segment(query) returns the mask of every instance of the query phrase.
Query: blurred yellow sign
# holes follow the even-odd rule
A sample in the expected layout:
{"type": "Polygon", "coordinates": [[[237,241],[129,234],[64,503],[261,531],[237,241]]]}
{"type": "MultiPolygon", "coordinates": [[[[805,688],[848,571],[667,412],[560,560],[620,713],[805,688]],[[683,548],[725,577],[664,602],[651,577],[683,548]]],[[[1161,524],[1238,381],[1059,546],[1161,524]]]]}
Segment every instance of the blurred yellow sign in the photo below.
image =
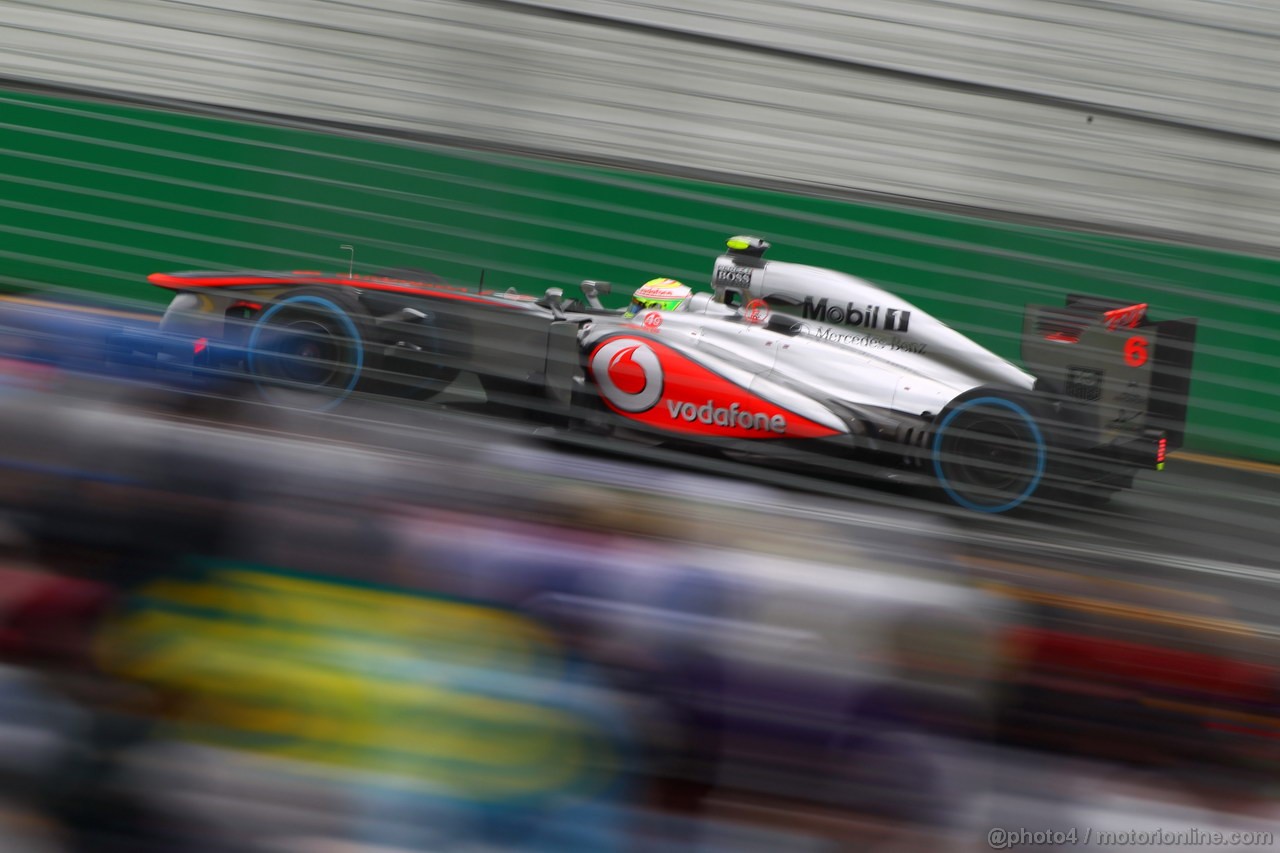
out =
{"type": "Polygon", "coordinates": [[[550,635],[520,615],[483,605],[258,568],[231,566],[153,582],[101,633],[96,646],[102,666],[115,675],[149,684],[178,697],[176,719],[186,737],[259,753],[359,771],[387,774],[459,796],[490,799],[599,788],[602,768],[611,766],[612,741],[599,722],[610,717],[577,697],[593,692],[564,682],[564,659],[550,635]]]}

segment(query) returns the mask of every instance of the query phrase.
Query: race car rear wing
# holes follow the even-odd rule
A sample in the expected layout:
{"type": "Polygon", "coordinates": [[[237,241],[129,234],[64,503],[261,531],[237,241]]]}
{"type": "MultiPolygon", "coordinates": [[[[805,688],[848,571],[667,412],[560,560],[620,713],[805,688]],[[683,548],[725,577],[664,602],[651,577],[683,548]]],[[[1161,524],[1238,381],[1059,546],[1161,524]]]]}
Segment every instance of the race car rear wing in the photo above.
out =
{"type": "Polygon", "coordinates": [[[1138,436],[1162,434],[1170,451],[1183,445],[1196,330],[1195,319],[1150,321],[1147,304],[1070,294],[1064,307],[1029,305],[1024,316],[1022,358],[1025,368],[1037,378],[1037,389],[1078,403],[1085,426],[1096,432],[1099,442],[1115,442],[1138,436]]]}

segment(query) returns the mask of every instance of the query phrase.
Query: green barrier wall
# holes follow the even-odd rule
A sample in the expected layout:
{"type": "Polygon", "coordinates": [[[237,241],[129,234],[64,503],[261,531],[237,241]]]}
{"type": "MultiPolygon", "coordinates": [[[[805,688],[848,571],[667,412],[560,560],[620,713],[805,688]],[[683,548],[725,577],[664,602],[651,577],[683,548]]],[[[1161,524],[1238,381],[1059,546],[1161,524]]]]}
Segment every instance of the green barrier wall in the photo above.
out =
{"type": "Polygon", "coordinates": [[[596,277],[636,285],[660,273],[703,284],[726,235],[756,233],[774,241],[773,257],[843,269],[896,291],[1007,357],[1016,359],[1022,309],[1027,302],[1056,302],[1072,291],[1151,302],[1156,317],[1195,316],[1201,321],[1189,430],[1190,449],[1280,462],[1277,416],[1280,403],[1280,261],[1212,250],[856,203],[353,134],[343,134],[16,92],[0,93],[0,258],[9,285],[61,286],[160,300],[165,294],[145,284],[146,273],[184,269],[345,269],[347,256],[339,244],[355,245],[357,272],[399,267],[427,268],[460,283],[484,281],[485,286],[537,290],[596,277]]]}

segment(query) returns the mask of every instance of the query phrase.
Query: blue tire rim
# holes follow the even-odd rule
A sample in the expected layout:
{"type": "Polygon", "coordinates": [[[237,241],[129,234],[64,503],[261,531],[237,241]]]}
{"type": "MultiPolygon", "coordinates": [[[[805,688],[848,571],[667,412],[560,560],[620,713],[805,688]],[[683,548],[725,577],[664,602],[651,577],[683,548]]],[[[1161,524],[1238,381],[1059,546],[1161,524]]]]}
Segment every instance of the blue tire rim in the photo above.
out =
{"type": "Polygon", "coordinates": [[[355,387],[363,370],[364,356],[364,346],[355,323],[341,307],[324,297],[307,294],[285,298],[270,307],[253,327],[248,344],[247,363],[248,369],[261,393],[269,398],[270,390],[264,386],[259,374],[258,356],[261,338],[271,319],[284,309],[300,305],[310,305],[326,310],[341,327],[351,345],[354,356],[349,378],[343,387],[326,389],[337,392],[324,405],[317,407],[318,411],[331,409],[347,398],[355,387]]]}
{"type": "Polygon", "coordinates": [[[1040,428],[1027,410],[1015,402],[999,397],[979,397],[964,402],[949,412],[935,433],[933,444],[933,465],[936,478],[950,499],[964,508],[979,512],[994,514],[1005,512],[1020,506],[1036,491],[1043,477],[1047,459],[1046,445],[1040,428]],[[1034,472],[1024,488],[1015,496],[998,505],[980,504],[958,492],[944,471],[942,461],[942,444],[946,440],[948,429],[956,418],[963,413],[983,405],[1004,409],[1014,414],[1027,426],[1034,441],[1035,459],[1034,472]]]}

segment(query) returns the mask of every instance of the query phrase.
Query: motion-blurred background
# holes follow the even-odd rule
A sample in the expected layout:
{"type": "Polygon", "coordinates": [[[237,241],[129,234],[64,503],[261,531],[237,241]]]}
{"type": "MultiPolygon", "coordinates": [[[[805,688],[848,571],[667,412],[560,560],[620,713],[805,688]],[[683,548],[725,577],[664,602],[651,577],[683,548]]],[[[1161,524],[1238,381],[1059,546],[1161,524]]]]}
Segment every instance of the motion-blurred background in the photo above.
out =
{"type": "Polygon", "coordinates": [[[1218,850],[1274,845],[1280,605],[1276,595],[1280,380],[1280,8],[1270,2],[986,0],[656,2],[473,0],[1,0],[0,14],[0,274],[7,310],[73,301],[93,323],[150,322],[164,294],[145,285],[147,273],[187,269],[345,269],[353,245],[356,271],[424,268],[455,282],[539,292],[586,278],[638,283],[662,274],[706,290],[711,257],[728,234],[764,234],[779,258],[846,270],[903,295],[1005,357],[1016,357],[1023,305],[1081,292],[1147,302],[1160,314],[1200,319],[1187,449],[1108,508],[978,520],[896,491],[778,477],[685,460],[623,461],[549,450],[519,431],[446,411],[364,402],[319,419],[221,400],[179,401],[141,382],[83,375],[75,358],[22,360],[45,344],[6,337],[0,481],[4,510],[0,641],[8,661],[0,702],[5,850],[703,850],[986,849],[989,829],[1077,832],[1105,850],[1100,831],[1247,832],[1218,850]]]}

